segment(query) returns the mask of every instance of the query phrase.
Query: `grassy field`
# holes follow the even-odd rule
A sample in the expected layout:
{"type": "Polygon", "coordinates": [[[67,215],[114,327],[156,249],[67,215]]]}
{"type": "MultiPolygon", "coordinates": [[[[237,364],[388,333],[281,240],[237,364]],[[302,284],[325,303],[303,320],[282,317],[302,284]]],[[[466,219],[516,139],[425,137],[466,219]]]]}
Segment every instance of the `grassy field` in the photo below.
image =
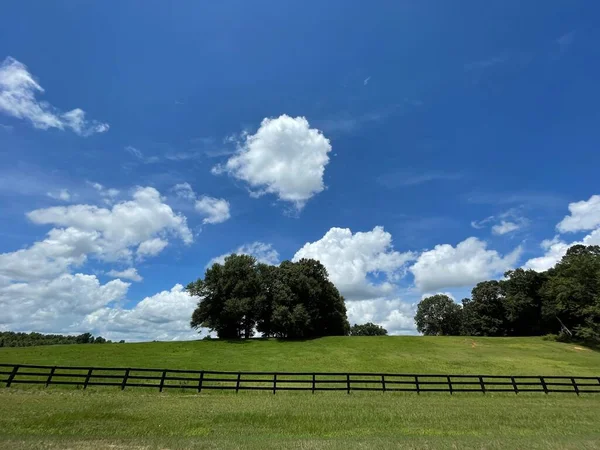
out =
{"type": "MultiPolygon", "coordinates": [[[[281,392],[274,396],[264,392],[162,393],[131,390],[57,388],[31,389],[20,386],[0,390],[0,448],[69,448],[74,449],[119,448],[274,448],[322,449],[371,448],[585,449],[600,448],[600,395],[544,394],[464,394],[351,393],[316,393],[281,392]]],[[[193,369],[289,371],[376,371],[389,372],[584,375],[600,376],[600,353],[580,346],[545,341],[535,338],[458,338],[387,337],[383,338],[329,338],[300,342],[256,341],[240,343],[215,341],[18,348],[0,348],[0,362],[78,365],[158,367],[193,369]]]]}

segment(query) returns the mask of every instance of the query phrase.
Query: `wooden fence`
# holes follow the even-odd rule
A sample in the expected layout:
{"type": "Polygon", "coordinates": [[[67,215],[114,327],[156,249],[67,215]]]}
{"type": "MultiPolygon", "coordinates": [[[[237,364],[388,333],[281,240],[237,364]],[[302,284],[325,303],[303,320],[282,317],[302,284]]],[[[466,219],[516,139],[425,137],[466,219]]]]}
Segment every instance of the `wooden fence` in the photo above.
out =
{"type": "Polygon", "coordinates": [[[404,374],[380,373],[323,373],[301,372],[242,372],[198,370],[130,368],[78,367],[16,364],[0,364],[0,382],[9,387],[16,384],[73,385],[85,389],[89,386],[116,386],[123,390],[127,387],[153,388],[162,391],[169,388],[202,390],[229,390],[237,392],[247,390],[271,391],[274,395],[278,391],[345,391],[349,394],[354,391],[448,392],[452,394],[460,392],[511,392],[576,393],[600,393],[600,377],[580,376],[522,376],[476,375],[404,374]]]}

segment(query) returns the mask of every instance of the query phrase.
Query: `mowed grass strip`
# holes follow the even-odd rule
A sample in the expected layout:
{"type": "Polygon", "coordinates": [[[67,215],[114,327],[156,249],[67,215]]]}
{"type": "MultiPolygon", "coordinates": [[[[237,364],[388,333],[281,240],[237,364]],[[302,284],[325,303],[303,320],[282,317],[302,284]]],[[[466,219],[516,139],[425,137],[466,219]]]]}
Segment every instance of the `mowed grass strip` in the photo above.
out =
{"type": "Polygon", "coordinates": [[[35,391],[10,388],[0,391],[0,448],[274,448],[407,448],[528,448],[573,449],[598,448],[600,444],[600,396],[589,395],[577,396],[530,394],[462,394],[453,396],[433,394],[354,393],[350,395],[331,393],[284,393],[273,396],[252,392],[213,395],[197,394],[149,394],[138,391],[123,392],[50,390],[35,391]]]}
{"type": "Polygon", "coordinates": [[[256,339],[230,342],[224,341],[154,342],[150,343],[66,345],[0,349],[0,363],[11,363],[77,366],[158,368],[202,370],[322,372],[373,372],[439,374],[559,375],[600,376],[600,352],[578,345],[546,341],[538,337],[526,338],[418,337],[332,337],[303,341],[286,341],[256,339]]]}

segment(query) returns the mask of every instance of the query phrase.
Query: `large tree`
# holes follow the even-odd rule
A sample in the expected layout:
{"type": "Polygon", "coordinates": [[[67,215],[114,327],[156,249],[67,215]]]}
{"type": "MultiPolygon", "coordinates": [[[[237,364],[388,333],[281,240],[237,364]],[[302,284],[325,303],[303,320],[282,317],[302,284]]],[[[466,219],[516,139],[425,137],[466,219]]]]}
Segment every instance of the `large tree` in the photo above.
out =
{"type": "Polygon", "coordinates": [[[418,303],[415,319],[417,330],[425,335],[459,335],[461,330],[462,316],[461,306],[446,295],[441,294],[438,294],[425,298],[418,303]]]}
{"type": "Polygon", "coordinates": [[[250,337],[255,327],[264,337],[303,338],[332,335],[347,335],[349,330],[344,299],[334,285],[329,281],[326,269],[320,262],[310,259],[303,259],[297,262],[284,261],[278,266],[271,266],[257,263],[255,259],[246,255],[233,255],[226,258],[224,264],[215,264],[206,271],[205,278],[189,284],[186,290],[201,299],[192,317],[191,326],[195,328],[206,327],[216,331],[220,338],[250,337]]]}
{"type": "Polygon", "coordinates": [[[504,295],[499,281],[493,280],[478,283],[472,291],[472,299],[463,302],[463,309],[465,320],[463,324],[463,334],[477,336],[501,336],[506,335],[507,322],[505,308],[503,302],[504,295]]]}
{"type": "Polygon", "coordinates": [[[500,285],[503,297],[502,300],[506,317],[507,334],[514,336],[530,336],[543,334],[551,331],[547,322],[542,315],[542,295],[541,290],[547,278],[546,273],[541,273],[531,270],[526,270],[519,268],[505,273],[505,280],[500,281],[500,285]]]}
{"type": "Polygon", "coordinates": [[[548,280],[543,289],[544,302],[543,311],[546,318],[558,329],[561,323],[575,333],[576,337],[584,340],[600,342],[600,246],[592,246],[576,245],[568,249],[567,253],[555,267],[548,271],[548,280]]]}
{"type": "Polygon", "coordinates": [[[368,322],[364,324],[356,324],[351,327],[350,332],[351,336],[387,336],[387,330],[381,326],[370,322],[368,322]]]}

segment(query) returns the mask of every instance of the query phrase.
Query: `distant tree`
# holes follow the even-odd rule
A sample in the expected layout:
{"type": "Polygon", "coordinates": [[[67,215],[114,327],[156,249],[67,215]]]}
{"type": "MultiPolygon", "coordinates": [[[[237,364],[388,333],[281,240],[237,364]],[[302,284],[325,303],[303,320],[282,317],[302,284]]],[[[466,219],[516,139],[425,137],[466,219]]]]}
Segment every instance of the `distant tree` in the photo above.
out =
{"type": "Polygon", "coordinates": [[[445,295],[441,294],[437,294],[423,299],[418,304],[415,319],[418,331],[426,335],[459,335],[461,331],[462,319],[462,313],[461,306],[445,295]]]}
{"type": "Polygon", "coordinates": [[[387,336],[387,330],[381,326],[375,324],[370,322],[368,322],[364,324],[357,324],[353,325],[350,329],[350,336],[387,336]]]}
{"type": "Polygon", "coordinates": [[[479,282],[472,291],[472,298],[463,304],[463,309],[465,320],[463,323],[463,334],[478,336],[501,336],[506,335],[507,324],[506,313],[503,302],[504,296],[501,288],[501,284],[496,280],[479,282]]]}
{"type": "MultiPolygon", "coordinates": [[[[89,332],[78,336],[49,334],[47,335],[36,332],[28,333],[4,331],[6,332],[0,332],[0,347],[21,347],[45,345],[74,344],[85,344],[95,342],[93,337],[89,332]]],[[[110,343],[111,341],[102,338],[98,343],[110,343]]]]}
{"type": "Polygon", "coordinates": [[[541,290],[547,278],[546,274],[519,268],[505,273],[505,280],[499,281],[500,285],[506,322],[505,323],[507,335],[518,336],[526,336],[546,334],[552,331],[542,313],[543,300],[541,290]]]}
{"type": "Polygon", "coordinates": [[[93,340],[93,343],[98,344],[102,344],[108,342],[103,337],[99,336],[93,340]]]}

